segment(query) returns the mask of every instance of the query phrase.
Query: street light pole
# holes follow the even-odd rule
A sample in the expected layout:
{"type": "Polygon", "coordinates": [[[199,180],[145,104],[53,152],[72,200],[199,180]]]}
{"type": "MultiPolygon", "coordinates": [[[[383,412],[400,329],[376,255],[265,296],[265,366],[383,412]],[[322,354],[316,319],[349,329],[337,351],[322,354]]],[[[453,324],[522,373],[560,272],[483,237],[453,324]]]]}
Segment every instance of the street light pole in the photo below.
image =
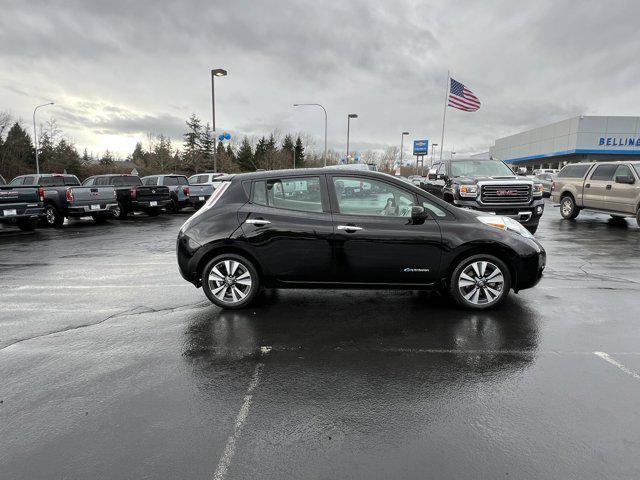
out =
{"type": "Polygon", "coordinates": [[[215,131],[216,132],[215,102],[215,97],[214,78],[226,76],[228,72],[223,69],[220,68],[216,69],[211,69],[211,78],[212,100],[212,123],[213,145],[214,172],[217,173],[217,157],[216,152],[217,148],[215,131]]]}
{"type": "MultiPolygon", "coordinates": [[[[401,139],[400,159],[400,168],[402,168],[403,162],[403,144],[404,136],[409,135],[409,132],[402,132],[401,139]]],[[[416,167],[417,169],[417,164],[416,167]]]]}
{"type": "Polygon", "coordinates": [[[297,103],[292,105],[295,107],[302,106],[317,106],[323,109],[325,119],[324,124],[324,152],[323,156],[324,166],[327,167],[327,112],[324,106],[320,104],[316,103],[297,103]]]}
{"type": "Polygon", "coordinates": [[[42,104],[35,107],[33,113],[33,121],[34,137],[34,141],[36,161],[36,172],[39,176],[39,166],[38,143],[37,137],[36,120],[36,111],[40,108],[45,106],[54,105],[53,101],[48,103],[42,104]]]}
{"type": "Polygon", "coordinates": [[[351,118],[358,118],[358,114],[348,114],[347,118],[348,122],[347,131],[347,137],[346,154],[346,158],[347,164],[349,161],[349,151],[350,131],[350,122],[351,118]]]}

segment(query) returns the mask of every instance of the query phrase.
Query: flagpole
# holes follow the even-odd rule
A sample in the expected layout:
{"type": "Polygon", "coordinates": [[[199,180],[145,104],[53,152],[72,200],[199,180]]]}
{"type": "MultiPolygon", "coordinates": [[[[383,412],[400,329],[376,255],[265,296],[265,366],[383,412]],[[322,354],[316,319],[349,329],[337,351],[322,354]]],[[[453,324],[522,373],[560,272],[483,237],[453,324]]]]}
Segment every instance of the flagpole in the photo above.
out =
{"type": "Polygon", "coordinates": [[[446,118],[446,112],[448,100],[448,97],[450,89],[450,73],[451,72],[447,71],[447,80],[446,85],[445,96],[443,116],[442,130],[440,146],[440,161],[442,161],[443,148],[444,140],[445,122],[446,118]]]}

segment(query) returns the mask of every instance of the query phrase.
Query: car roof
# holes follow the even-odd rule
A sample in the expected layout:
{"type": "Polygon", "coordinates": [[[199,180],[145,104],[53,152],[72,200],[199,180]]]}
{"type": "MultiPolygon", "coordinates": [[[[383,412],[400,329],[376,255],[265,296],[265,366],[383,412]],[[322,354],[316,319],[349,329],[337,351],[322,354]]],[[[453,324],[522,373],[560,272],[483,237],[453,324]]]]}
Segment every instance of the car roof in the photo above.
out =
{"type": "Polygon", "coordinates": [[[386,179],[395,177],[385,173],[368,170],[353,170],[331,167],[324,167],[320,168],[284,169],[280,170],[258,171],[232,175],[228,175],[218,178],[219,180],[232,178],[239,181],[256,179],[269,178],[292,177],[315,175],[320,175],[333,174],[343,176],[367,176],[386,179]]]}

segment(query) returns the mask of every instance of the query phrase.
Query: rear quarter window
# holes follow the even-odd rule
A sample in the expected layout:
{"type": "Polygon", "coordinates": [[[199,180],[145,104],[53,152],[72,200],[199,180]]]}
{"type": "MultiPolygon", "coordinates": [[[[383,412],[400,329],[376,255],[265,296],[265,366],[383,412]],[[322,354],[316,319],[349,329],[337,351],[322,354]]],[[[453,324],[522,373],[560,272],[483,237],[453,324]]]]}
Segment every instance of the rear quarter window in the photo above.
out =
{"type": "Polygon", "coordinates": [[[577,164],[575,165],[568,165],[563,168],[558,174],[558,178],[576,178],[574,179],[584,178],[589,169],[592,166],[588,164],[583,165],[581,164],[577,164]]]}

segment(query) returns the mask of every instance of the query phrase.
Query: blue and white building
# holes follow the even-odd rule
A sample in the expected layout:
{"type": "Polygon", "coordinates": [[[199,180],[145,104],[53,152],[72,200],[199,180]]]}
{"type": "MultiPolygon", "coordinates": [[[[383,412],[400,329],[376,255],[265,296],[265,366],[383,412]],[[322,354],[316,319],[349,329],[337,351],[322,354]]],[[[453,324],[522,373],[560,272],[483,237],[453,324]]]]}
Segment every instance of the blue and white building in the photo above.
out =
{"type": "Polygon", "coordinates": [[[559,168],[568,163],[587,161],[640,160],[640,117],[612,116],[579,116],[496,140],[489,152],[491,157],[502,160],[509,164],[526,167],[530,170],[538,168],[559,168]]]}

